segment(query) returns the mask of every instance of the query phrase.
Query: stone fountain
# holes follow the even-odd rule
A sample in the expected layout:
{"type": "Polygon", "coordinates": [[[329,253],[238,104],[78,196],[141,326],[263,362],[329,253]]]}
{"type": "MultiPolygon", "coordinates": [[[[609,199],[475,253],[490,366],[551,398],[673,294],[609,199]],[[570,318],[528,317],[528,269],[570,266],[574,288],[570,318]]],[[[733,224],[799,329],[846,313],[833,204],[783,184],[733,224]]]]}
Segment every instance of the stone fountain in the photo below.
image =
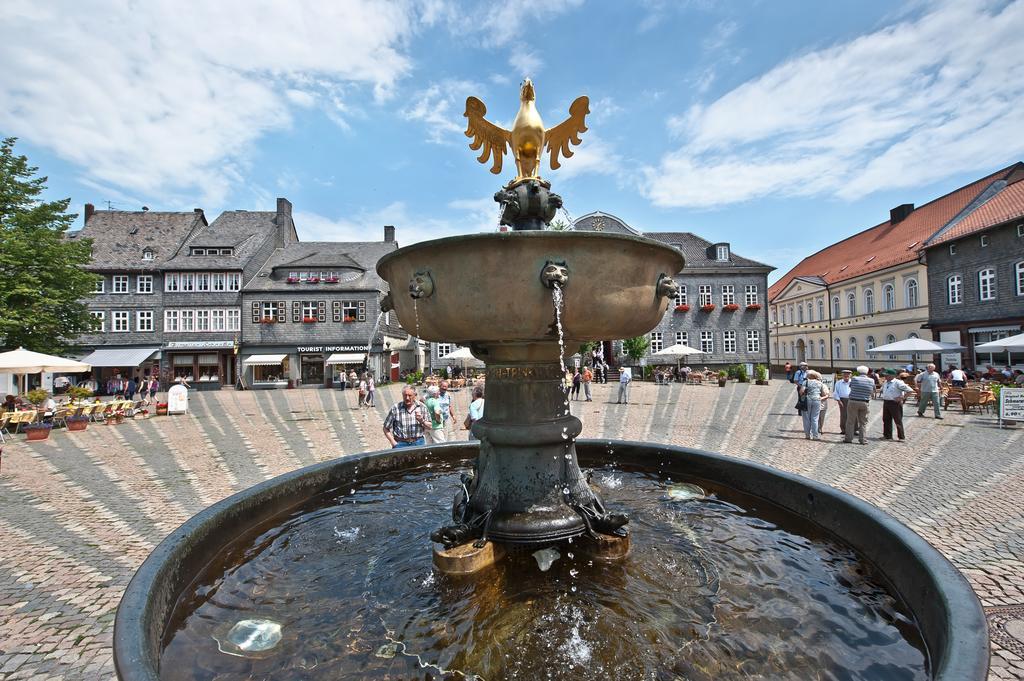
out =
{"type": "MultiPolygon", "coordinates": [[[[986,677],[988,653],[984,619],[978,601],[962,576],[926,542],[877,509],[825,485],[729,457],[683,448],[644,443],[578,441],[582,422],[571,414],[563,386],[563,358],[583,342],[643,335],[659,322],[676,290],[672,275],[684,267],[683,255],[665,244],[631,236],[542,230],[562,202],[539,173],[543,151],[548,151],[554,169],[580,140],[589,104],[584,96],[573,102],[569,119],[547,130],[536,113],[533,84],[526,80],[521,91],[521,107],[510,132],[486,121],[484,104],[471,96],[465,108],[471,145],[497,174],[508,150],[516,161],[517,176],[495,195],[507,232],[449,238],[408,246],[384,257],[376,268],[392,289],[383,307],[395,310],[404,327],[420,339],[461,343],[486,364],[486,416],[472,427],[478,441],[373,453],[326,462],[273,479],[211,506],[170,535],[150,556],[130,584],[119,608],[115,629],[115,661],[121,681],[158,681],[163,648],[183,619],[175,613],[196,598],[196,587],[220,561],[225,547],[250,528],[259,528],[293,508],[332,490],[421,466],[474,459],[455,494],[451,521],[434,531],[434,562],[444,573],[471,573],[499,560],[507,547],[540,547],[571,541],[598,556],[631,561],[627,514],[608,507],[579,465],[580,455],[592,466],[606,463],[614,446],[616,463],[678,477],[690,476],[730,488],[798,517],[840,540],[875,568],[911,614],[927,650],[927,678],[943,681],[980,681],[986,677]]],[[[307,664],[294,677],[308,678],[307,664]]],[[[407,547],[427,538],[408,538],[407,547]]]]}

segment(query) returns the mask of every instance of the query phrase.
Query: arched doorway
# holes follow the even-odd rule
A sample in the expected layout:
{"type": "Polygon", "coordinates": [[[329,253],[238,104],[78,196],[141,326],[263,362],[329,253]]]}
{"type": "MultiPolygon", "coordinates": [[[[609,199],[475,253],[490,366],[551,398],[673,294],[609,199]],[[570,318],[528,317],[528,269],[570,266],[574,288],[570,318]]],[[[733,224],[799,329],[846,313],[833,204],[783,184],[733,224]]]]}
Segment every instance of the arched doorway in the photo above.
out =
{"type": "Polygon", "coordinates": [[[806,361],[806,348],[804,339],[798,339],[796,346],[796,357],[797,363],[801,362],[806,361]]]}

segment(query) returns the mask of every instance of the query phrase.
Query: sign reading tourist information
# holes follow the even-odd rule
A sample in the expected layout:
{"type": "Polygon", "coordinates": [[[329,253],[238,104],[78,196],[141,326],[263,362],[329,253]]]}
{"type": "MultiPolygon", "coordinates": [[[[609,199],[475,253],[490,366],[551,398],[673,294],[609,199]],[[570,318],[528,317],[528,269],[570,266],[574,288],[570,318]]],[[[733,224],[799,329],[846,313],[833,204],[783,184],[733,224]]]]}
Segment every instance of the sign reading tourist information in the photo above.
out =
{"type": "Polygon", "coordinates": [[[329,345],[325,346],[296,346],[297,353],[314,353],[337,352],[346,352],[357,351],[366,352],[366,345],[329,345]]]}
{"type": "Polygon", "coordinates": [[[1011,420],[1014,421],[1024,421],[1024,388],[1009,388],[1005,387],[1000,390],[1000,427],[1003,421],[1011,420]]]}

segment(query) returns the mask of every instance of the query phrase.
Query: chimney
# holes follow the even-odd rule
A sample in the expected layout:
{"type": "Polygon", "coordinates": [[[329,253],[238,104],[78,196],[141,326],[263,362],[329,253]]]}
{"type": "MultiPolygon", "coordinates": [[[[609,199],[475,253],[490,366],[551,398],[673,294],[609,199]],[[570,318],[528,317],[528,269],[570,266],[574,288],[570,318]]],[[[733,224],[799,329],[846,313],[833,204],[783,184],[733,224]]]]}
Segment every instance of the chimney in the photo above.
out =
{"type": "Polygon", "coordinates": [[[292,231],[292,204],[287,198],[279,197],[277,200],[277,206],[275,220],[276,230],[275,245],[279,248],[283,247],[290,242],[290,235],[292,231]]]}
{"type": "Polygon", "coordinates": [[[902,204],[890,210],[890,223],[894,225],[902,221],[914,211],[914,204],[910,203],[906,204],[902,204]]]}
{"type": "Polygon", "coordinates": [[[395,242],[395,227],[392,225],[384,225],[384,242],[395,242]]]}
{"type": "Polygon", "coordinates": [[[279,226],[288,219],[290,219],[292,215],[292,204],[287,198],[277,198],[277,222],[279,226]]]}
{"type": "Polygon", "coordinates": [[[84,207],[84,223],[88,223],[88,222],[95,212],[95,206],[90,203],[86,203],[84,207]]]}

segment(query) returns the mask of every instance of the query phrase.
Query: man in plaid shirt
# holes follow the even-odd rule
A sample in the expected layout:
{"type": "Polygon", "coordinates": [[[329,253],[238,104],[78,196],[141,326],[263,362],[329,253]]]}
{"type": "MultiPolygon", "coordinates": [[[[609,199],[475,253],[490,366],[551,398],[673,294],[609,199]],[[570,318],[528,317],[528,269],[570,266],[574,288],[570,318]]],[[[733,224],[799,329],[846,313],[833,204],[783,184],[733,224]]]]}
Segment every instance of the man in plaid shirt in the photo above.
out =
{"type": "Polygon", "coordinates": [[[388,412],[383,425],[383,432],[393,448],[397,448],[424,445],[425,443],[424,433],[428,418],[424,405],[416,399],[416,393],[414,387],[408,386],[402,390],[402,401],[393,405],[388,412]]]}

